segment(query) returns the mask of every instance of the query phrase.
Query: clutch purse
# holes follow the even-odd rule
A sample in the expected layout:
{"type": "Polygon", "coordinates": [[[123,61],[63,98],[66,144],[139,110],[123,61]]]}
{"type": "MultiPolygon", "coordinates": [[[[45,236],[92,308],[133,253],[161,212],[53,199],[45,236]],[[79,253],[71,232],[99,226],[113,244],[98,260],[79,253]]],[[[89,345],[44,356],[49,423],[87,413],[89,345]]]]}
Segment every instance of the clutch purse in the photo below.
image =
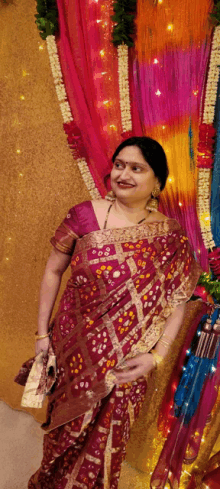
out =
{"type": "Polygon", "coordinates": [[[50,345],[47,352],[41,351],[34,357],[26,361],[22,366],[14,379],[14,381],[20,385],[24,386],[24,389],[21,401],[21,406],[25,407],[42,408],[46,396],[50,394],[52,388],[56,380],[57,374],[56,358],[51,345],[50,345]]]}

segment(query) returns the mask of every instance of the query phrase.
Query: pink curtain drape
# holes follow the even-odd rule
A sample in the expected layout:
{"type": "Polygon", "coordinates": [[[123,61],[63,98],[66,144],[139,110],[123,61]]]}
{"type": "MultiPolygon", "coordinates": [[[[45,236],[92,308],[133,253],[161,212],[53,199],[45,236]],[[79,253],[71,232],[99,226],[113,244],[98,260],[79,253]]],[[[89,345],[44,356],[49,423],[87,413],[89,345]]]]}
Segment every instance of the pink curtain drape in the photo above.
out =
{"type": "MultiPolygon", "coordinates": [[[[188,52],[165,53],[160,61],[164,67],[169,66],[166,71],[153,63],[140,63],[136,58],[136,48],[130,49],[130,72],[129,76],[132,119],[133,126],[132,135],[149,135],[165,145],[172,175],[176,164],[175,183],[167,183],[167,188],[162,194],[160,210],[169,216],[177,219],[185,229],[196,257],[206,271],[208,268],[207,252],[203,244],[196,212],[195,168],[186,168],[181,156],[178,152],[181,140],[184,154],[189,155],[187,130],[191,119],[194,129],[199,120],[199,108],[205,71],[207,66],[210,43],[204,42],[201,46],[188,52]],[[181,138],[182,128],[176,126],[178,121],[185,119],[185,135],[181,138]],[[158,85],[166,96],[155,97],[154,88],[158,85]],[[166,125],[162,138],[157,130],[166,125]],[[195,87],[199,96],[194,96],[191,92],[195,87]],[[188,183],[191,187],[190,192],[186,190],[188,183]]],[[[81,132],[84,154],[95,183],[102,197],[106,194],[105,176],[111,171],[111,157],[115,149],[122,139],[122,134],[118,82],[117,50],[111,42],[112,22],[112,0],[106,0],[104,4],[98,0],[58,0],[60,34],[57,41],[62,71],[68,98],[75,123],[81,132]]],[[[193,141],[195,150],[197,141],[193,141]]]]}

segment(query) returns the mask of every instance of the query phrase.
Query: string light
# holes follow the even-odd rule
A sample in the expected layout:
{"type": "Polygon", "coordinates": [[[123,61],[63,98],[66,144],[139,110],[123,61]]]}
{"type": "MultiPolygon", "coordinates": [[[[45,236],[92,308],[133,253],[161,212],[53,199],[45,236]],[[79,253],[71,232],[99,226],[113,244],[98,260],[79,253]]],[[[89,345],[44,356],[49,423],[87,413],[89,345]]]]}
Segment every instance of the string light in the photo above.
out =
{"type": "Polygon", "coordinates": [[[112,123],[109,127],[115,131],[117,130],[117,127],[113,124],[112,123]]]}
{"type": "Polygon", "coordinates": [[[20,100],[25,100],[25,96],[24,95],[20,95],[20,100]]]}
{"type": "Polygon", "coordinates": [[[168,32],[169,31],[173,31],[173,24],[169,24],[167,27],[168,32]]]}
{"type": "Polygon", "coordinates": [[[107,74],[107,72],[101,72],[101,75],[103,75],[107,74]]]}
{"type": "Polygon", "coordinates": [[[44,48],[44,46],[42,45],[41,46],[40,44],[39,49],[41,52],[44,48]]]}
{"type": "Polygon", "coordinates": [[[165,130],[166,126],[162,126],[162,129],[165,130]]]}
{"type": "Polygon", "coordinates": [[[99,23],[101,22],[101,19],[97,19],[96,22],[99,23]]]}
{"type": "Polygon", "coordinates": [[[173,183],[174,182],[174,178],[175,177],[172,176],[168,177],[168,181],[169,183],[173,183]]]}
{"type": "Polygon", "coordinates": [[[16,151],[17,154],[20,154],[21,152],[20,148],[19,150],[18,148],[16,151]]]}
{"type": "Polygon", "coordinates": [[[19,173],[19,176],[22,177],[23,177],[23,173],[19,173]]]}
{"type": "Polygon", "coordinates": [[[158,0],[158,4],[162,4],[163,2],[163,0],[158,0]]]}
{"type": "Polygon", "coordinates": [[[7,257],[4,259],[7,261],[9,261],[9,258],[7,257]]]}
{"type": "Polygon", "coordinates": [[[158,88],[157,92],[154,93],[158,96],[162,95],[161,94],[161,93],[159,89],[158,88]]]}
{"type": "Polygon", "coordinates": [[[29,76],[29,74],[26,70],[22,70],[22,75],[23,77],[28,76],[29,76]]]}
{"type": "Polygon", "coordinates": [[[159,61],[156,57],[153,62],[153,64],[158,64],[159,62],[159,61]]]}
{"type": "Polygon", "coordinates": [[[193,90],[193,95],[196,96],[198,95],[199,91],[197,90],[193,90]]]}
{"type": "Polygon", "coordinates": [[[180,202],[177,204],[181,207],[183,204],[180,202]]]}
{"type": "Polygon", "coordinates": [[[100,54],[102,58],[103,57],[105,56],[105,51],[104,50],[100,50],[100,54]]]}

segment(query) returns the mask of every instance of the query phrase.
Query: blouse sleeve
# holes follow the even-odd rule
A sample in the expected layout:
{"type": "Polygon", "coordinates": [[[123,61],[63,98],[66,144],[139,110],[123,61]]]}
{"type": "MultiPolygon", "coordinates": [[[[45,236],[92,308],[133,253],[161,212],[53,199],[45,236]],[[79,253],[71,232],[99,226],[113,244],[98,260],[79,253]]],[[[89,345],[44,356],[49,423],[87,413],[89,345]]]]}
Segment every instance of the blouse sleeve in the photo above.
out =
{"type": "Polygon", "coordinates": [[[50,243],[58,250],[66,254],[71,255],[73,253],[76,241],[79,237],[79,224],[74,207],[69,210],[67,215],[56,230],[54,236],[50,239],[50,243]]]}

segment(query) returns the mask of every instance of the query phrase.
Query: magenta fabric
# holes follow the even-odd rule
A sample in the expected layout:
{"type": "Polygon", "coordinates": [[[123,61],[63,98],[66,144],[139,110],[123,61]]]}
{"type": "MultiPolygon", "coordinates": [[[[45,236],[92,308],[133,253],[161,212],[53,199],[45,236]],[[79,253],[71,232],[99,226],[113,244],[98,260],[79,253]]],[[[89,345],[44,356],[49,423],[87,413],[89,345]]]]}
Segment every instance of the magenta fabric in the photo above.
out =
{"type": "Polygon", "coordinates": [[[93,206],[91,201],[84,201],[84,202],[76,205],[69,210],[66,217],[63,222],[71,229],[80,237],[91,232],[96,231],[100,229],[94,210],[93,206]]]}
{"type": "MultiPolygon", "coordinates": [[[[111,129],[107,130],[106,117],[107,108],[105,102],[109,95],[102,92],[105,86],[103,81],[104,75],[102,59],[100,53],[102,46],[100,46],[99,33],[100,25],[96,22],[98,5],[94,2],[85,0],[76,0],[72,3],[65,0],[58,0],[60,31],[60,37],[58,41],[58,47],[63,75],[68,98],[74,119],[81,131],[87,162],[95,182],[102,196],[107,194],[103,180],[105,175],[109,173],[111,166],[110,159],[120,137],[121,131],[119,111],[116,124],[113,119],[111,123],[117,127],[115,134],[111,129]]],[[[117,50],[112,46],[115,54],[112,58],[112,66],[110,66],[112,78],[111,82],[114,99],[110,101],[113,108],[118,104],[118,89],[116,85],[117,81],[117,50]]]]}
{"type": "MultiPolygon", "coordinates": [[[[140,64],[136,58],[133,63],[133,71],[134,83],[133,90],[132,105],[137,105],[143,131],[145,135],[150,135],[154,138],[155,130],[163,125],[166,127],[173,128],[173,136],[185,130],[185,122],[192,120],[194,127],[199,126],[202,95],[203,94],[204,76],[209,58],[210,44],[204,41],[199,47],[192,47],[187,50],[178,49],[174,52],[169,51],[157,56],[158,63],[154,64],[150,59],[148,63],[140,64]],[[158,88],[162,94],[158,97],[155,93],[158,88]],[[164,71],[164,67],[169,67],[171,68],[164,71]]],[[[163,193],[160,206],[160,211],[178,220],[186,231],[196,255],[197,259],[205,270],[209,270],[207,251],[203,243],[198,219],[196,209],[196,193],[187,203],[187,195],[184,199],[180,188],[175,196],[170,195],[171,191],[163,193]],[[183,204],[181,209],[178,204],[179,199],[183,204]]],[[[186,153],[189,153],[189,148],[186,146],[186,153]]],[[[168,135],[165,137],[170,140],[171,136],[168,135]]]]}

